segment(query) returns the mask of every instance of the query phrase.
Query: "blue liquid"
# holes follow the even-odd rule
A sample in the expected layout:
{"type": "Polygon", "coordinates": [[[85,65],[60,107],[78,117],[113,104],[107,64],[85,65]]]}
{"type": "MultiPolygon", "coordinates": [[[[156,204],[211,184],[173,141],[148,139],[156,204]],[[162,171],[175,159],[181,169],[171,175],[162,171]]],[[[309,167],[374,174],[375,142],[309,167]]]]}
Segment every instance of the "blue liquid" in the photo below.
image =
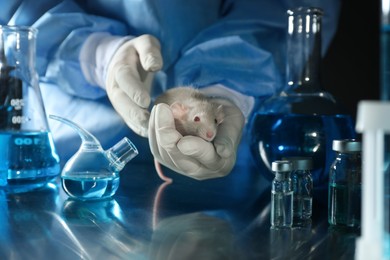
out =
{"type": "Polygon", "coordinates": [[[361,219],[361,185],[356,185],[336,184],[338,185],[332,183],[329,187],[328,220],[329,224],[333,225],[351,227],[360,227],[361,219]]]}
{"type": "Polygon", "coordinates": [[[55,149],[51,134],[48,132],[0,132],[0,176],[6,176],[8,184],[7,189],[13,192],[24,192],[36,189],[45,185],[56,177],[60,171],[59,158],[55,151],[55,149]]]}
{"type": "Polygon", "coordinates": [[[117,190],[119,186],[119,177],[111,178],[92,178],[87,176],[90,175],[98,175],[98,173],[88,173],[84,178],[82,174],[79,174],[80,177],[74,178],[62,177],[62,186],[65,191],[70,197],[81,200],[92,200],[103,199],[108,198],[114,195],[117,190]]]}
{"type": "Polygon", "coordinates": [[[351,117],[347,115],[322,115],[284,114],[275,114],[257,113],[254,117],[251,127],[251,152],[256,163],[261,172],[270,180],[274,177],[271,170],[271,165],[273,161],[280,160],[284,157],[297,156],[311,157],[313,161],[313,167],[312,174],[314,186],[326,186],[328,182],[328,171],[334,157],[334,152],[332,149],[332,141],[335,139],[341,139],[356,138],[356,133],[354,129],[354,124],[351,117]]]}

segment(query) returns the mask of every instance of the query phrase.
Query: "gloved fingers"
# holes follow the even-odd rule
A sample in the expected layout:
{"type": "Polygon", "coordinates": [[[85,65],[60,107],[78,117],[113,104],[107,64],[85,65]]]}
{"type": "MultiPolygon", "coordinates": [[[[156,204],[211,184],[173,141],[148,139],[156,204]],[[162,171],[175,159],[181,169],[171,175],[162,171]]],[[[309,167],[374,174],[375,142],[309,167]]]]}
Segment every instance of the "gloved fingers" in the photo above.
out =
{"type": "Polygon", "coordinates": [[[192,136],[186,136],[179,140],[177,144],[178,149],[184,154],[190,157],[195,159],[206,168],[212,171],[216,171],[222,167],[223,163],[220,157],[217,153],[212,143],[206,141],[201,138],[192,136]]]}
{"type": "Polygon", "coordinates": [[[151,35],[146,34],[138,37],[134,40],[134,45],[139,57],[139,59],[144,70],[153,72],[157,71],[161,69],[163,65],[163,61],[161,53],[161,47],[159,41],[155,37],[151,35]]]}
{"type": "Polygon", "coordinates": [[[110,100],[114,108],[118,113],[124,120],[127,125],[136,133],[141,136],[146,137],[148,136],[148,126],[150,114],[147,109],[143,109],[136,104],[119,88],[115,87],[111,91],[107,93],[110,100]]]}
{"type": "Polygon", "coordinates": [[[176,130],[172,113],[168,105],[164,104],[158,104],[152,108],[149,124],[149,143],[151,151],[154,156],[159,162],[177,172],[190,177],[197,178],[192,176],[192,173],[200,168],[201,164],[194,159],[181,153],[177,146],[177,144],[182,137],[182,135],[176,130]]]}
{"type": "Polygon", "coordinates": [[[169,150],[160,149],[159,152],[160,150],[161,163],[165,165],[171,169],[183,175],[197,179],[194,175],[194,171],[200,168],[201,166],[199,162],[192,158],[184,155],[179,151],[177,149],[169,150]]]}
{"type": "Polygon", "coordinates": [[[163,64],[162,59],[160,43],[156,38],[150,35],[142,35],[123,44],[116,52],[108,68],[107,87],[107,91],[116,84],[138,105],[144,108],[148,108],[150,104],[150,89],[154,74],[154,72],[160,70],[163,64]]]}
{"type": "Polygon", "coordinates": [[[236,106],[232,105],[224,105],[224,111],[225,117],[222,123],[218,127],[217,135],[214,140],[214,145],[217,152],[221,157],[226,158],[231,157],[236,151],[238,145],[240,141],[245,121],[244,117],[242,113],[236,106]]]}
{"type": "Polygon", "coordinates": [[[167,104],[161,103],[153,107],[152,112],[153,110],[154,128],[156,136],[156,140],[160,146],[162,146],[166,149],[174,149],[178,140],[182,137],[176,129],[174,120],[172,112],[167,104]]]}
{"type": "Polygon", "coordinates": [[[156,159],[160,158],[160,156],[158,150],[158,146],[156,138],[155,127],[155,117],[156,106],[153,106],[152,110],[151,110],[149,122],[148,137],[150,149],[153,155],[156,159]]]}
{"type": "Polygon", "coordinates": [[[226,176],[230,172],[233,167],[235,163],[235,152],[231,157],[225,158],[221,158],[216,152],[212,143],[207,142],[202,139],[199,141],[197,137],[187,136],[181,139],[178,144],[178,147],[181,152],[195,159],[199,164],[197,168],[193,168],[190,176],[195,179],[202,180],[226,176]]]}
{"type": "Polygon", "coordinates": [[[157,160],[161,162],[165,165],[168,163],[172,164],[172,161],[166,151],[165,149],[174,150],[177,142],[181,137],[180,133],[176,132],[173,116],[168,105],[164,104],[158,104],[153,107],[151,113],[149,123],[149,143],[151,151],[154,156],[157,160]]]}
{"type": "MultiPolygon", "coordinates": [[[[149,89],[145,87],[146,83],[141,77],[140,73],[136,70],[137,64],[128,64],[117,68],[115,75],[115,80],[119,88],[123,90],[129,98],[135,102],[139,106],[144,108],[148,108],[150,104],[151,100],[149,93],[149,89]]],[[[146,74],[143,76],[146,77],[146,74]]]]}
{"type": "MultiPolygon", "coordinates": [[[[235,160],[223,158],[219,157],[212,144],[198,137],[190,136],[185,136],[180,138],[176,145],[178,149],[178,152],[175,146],[169,146],[169,149],[160,150],[160,154],[165,162],[169,161],[174,167],[172,169],[182,174],[197,180],[203,180],[227,175],[231,170],[235,160]]],[[[161,132],[162,136],[166,136],[163,132],[161,132]]]]}

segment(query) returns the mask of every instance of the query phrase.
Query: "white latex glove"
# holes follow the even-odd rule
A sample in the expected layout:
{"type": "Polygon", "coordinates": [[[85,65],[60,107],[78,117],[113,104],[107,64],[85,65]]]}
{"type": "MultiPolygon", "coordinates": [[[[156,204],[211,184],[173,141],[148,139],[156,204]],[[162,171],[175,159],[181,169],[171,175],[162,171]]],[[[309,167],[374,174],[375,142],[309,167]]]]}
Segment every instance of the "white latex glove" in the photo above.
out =
{"type": "Polygon", "coordinates": [[[170,107],[165,104],[159,104],[153,107],[150,118],[149,125],[149,143],[151,151],[157,161],[174,171],[195,179],[201,180],[226,176],[232,169],[235,163],[238,145],[241,139],[242,131],[244,124],[244,117],[241,111],[231,103],[225,100],[219,100],[218,103],[224,104],[224,110],[225,118],[218,128],[217,134],[213,142],[208,142],[199,137],[191,136],[183,136],[176,130],[173,116],[170,107]]]}
{"type": "Polygon", "coordinates": [[[147,138],[148,130],[148,123],[150,114],[148,110],[151,101],[150,92],[152,80],[155,72],[161,69],[163,64],[159,41],[154,37],[150,35],[143,35],[127,41],[118,48],[110,62],[107,70],[106,87],[107,94],[114,108],[124,120],[127,125],[136,133],[147,138]]]}

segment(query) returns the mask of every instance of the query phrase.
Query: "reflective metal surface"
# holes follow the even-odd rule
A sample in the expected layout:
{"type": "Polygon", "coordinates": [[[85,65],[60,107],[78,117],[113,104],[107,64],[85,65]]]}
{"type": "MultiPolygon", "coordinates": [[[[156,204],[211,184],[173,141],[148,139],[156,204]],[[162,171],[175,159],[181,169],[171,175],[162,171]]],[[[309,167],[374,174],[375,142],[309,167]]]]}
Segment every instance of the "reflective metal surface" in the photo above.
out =
{"type": "MultiPolygon", "coordinates": [[[[270,229],[270,182],[250,166],[239,166],[226,178],[203,181],[197,181],[184,177],[175,175],[173,183],[168,185],[162,183],[156,174],[153,165],[141,165],[129,163],[121,173],[121,184],[115,196],[110,200],[86,202],[70,200],[61,188],[59,181],[39,191],[21,194],[6,194],[0,190],[0,259],[225,259],[353,259],[357,233],[343,230],[332,230],[327,223],[327,212],[326,191],[314,191],[313,212],[312,222],[305,227],[279,230],[270,229]]],[[[174,175],[166,169],[168,176],[174,175]]]]}

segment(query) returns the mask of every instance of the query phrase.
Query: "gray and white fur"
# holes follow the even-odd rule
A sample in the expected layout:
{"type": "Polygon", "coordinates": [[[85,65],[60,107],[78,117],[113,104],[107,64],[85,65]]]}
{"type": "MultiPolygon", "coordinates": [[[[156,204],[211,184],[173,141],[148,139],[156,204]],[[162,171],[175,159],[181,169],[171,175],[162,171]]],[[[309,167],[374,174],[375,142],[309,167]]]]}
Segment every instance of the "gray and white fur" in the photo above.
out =
{"type": "Polygon", "coordinates": [[[184,136],[189,135],[198,136],[207,141],[211,141],[215,138],[219,124],[223,121],[224,117],[223,106],[212,102],[212,99],[202,94],[198,89],[191,87],[177,87],[168,90],[156,99],[155,104],[164,103],[170,106],[175,120],[175,124],[177,131],[181,133],[184,136]]]}
{"type": "MultiPolygon", "coordinates": [[[[154,104],[164,103],[170,106],[175,122],[175,127],[180,134],[184,136],[188,135],[197,136],[209,142],[213,141],[216,135],[219,124],[221,124],[225,116],[222,105],[213,102],[212,99],[204,95],[196,88],[183,86],[170,89],[163,93],[155,100],[154,104]]],[[[156,170],[160,178],[166,182],[170,183],[172,180],[164,175],[160,163],[155,159],[154,161],[156,170]]]]}

